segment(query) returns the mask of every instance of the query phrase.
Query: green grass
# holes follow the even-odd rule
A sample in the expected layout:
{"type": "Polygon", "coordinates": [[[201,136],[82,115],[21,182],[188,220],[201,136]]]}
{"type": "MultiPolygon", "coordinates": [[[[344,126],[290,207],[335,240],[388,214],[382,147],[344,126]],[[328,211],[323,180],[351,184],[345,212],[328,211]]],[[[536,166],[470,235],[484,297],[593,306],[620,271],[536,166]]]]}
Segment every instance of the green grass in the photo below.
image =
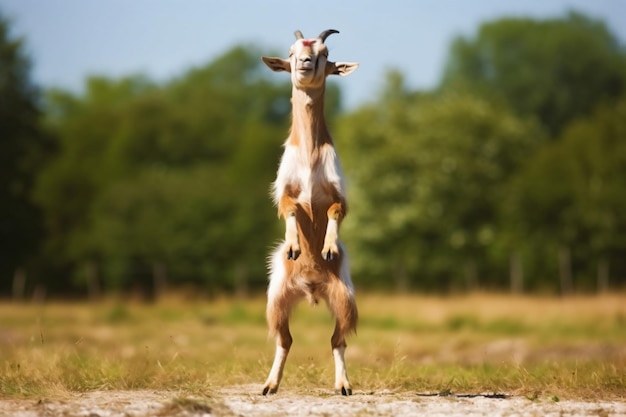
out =
{"type": "MultiPolygon", "coordinates": [[[[350,338],[346,355],[350,377],[355,389],[367,392],[385,389],[421,393],[497,393],[552,398],[623,399],[626,388],[626,301],[623,295],[562,299],[479,295],[444,298],[412,296],[402,297],[363,295],[358,298],[361,318],[358,334],[350,338]]],[[[258,384],[259,390],[273,359],[273,342],[267,338],[263,299],[194,301],[172,296],[155,306],[111,300],[98,303],[0,304],[0,398],[51,397],[92,390],[165,389],[191,395],[210,393],[231,385],[258,384]]],[[[294,342],[286,367],[282,390],[332,389],[334,371],[329,339],[334,325],[326,309],[302,304],[294,313],[291,326],[294,342]]],[[[193,407],[193,404],[173,403],[172,407],[193,407]]]]}

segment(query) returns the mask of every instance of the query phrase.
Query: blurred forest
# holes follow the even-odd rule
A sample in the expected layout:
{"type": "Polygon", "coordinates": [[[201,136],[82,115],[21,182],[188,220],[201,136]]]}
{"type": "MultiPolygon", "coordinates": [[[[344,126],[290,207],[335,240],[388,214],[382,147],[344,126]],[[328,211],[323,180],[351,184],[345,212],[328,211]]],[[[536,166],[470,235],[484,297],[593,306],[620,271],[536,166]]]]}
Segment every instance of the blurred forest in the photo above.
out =
{"type": "MultiPolygon", "coordinates": [[[[359,289],[448,293],[481,289],[486,290],[563,294],[623,289],[626,283],[626,50],[604,23],[574,12],[555,19],[504,18],[482,24],[472,37],[459,37],[450,45],[446,68],[437,87],[427,92],[408,89],[400,70],[390,70],[381,80],[377,99],[348,112],[341,108],[341,84],[328,86],[326,112],[347,179],[350,210],[341,233],[351,254],[353,279],[359,289]]],[[[81,93],[33,86],[24,39],[10,37],[10,22],[0,14],[0,296],[24,299],[63,296],[99,298],[105,292],[137,293],[150,300],[167,288],[184,288],[206,294],[263,292],[266,285],[266,256],[284,232],[268,194],[289,127],[291,86],[287,77],[274,77],[259,59],[267,51],[248,45],[234,47],[215,60],[166,82],[156,83],[141,74],[120,78],[91,77],[81,93]]]]}

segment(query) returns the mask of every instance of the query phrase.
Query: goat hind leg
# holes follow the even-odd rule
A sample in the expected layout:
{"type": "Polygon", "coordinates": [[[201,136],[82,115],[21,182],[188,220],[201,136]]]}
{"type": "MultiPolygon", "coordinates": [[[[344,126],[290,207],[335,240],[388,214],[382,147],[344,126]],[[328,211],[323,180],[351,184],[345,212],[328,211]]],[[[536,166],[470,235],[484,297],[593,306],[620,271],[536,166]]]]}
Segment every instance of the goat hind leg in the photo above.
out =
{"type": "Polygon", "coordinates": [[[348,379],[344,355],[347,344],[345,339],[347,334],[355,330],[358,319],[358,312],[353,295],[349,288],[342,281],[337,281],[334,287],[334,291],[329,294],[329,305],[332,312],[336,319],[335,329],[331,339],[331,344],[335,366],[335,390],[343,395],[351,395],[352,391],[350,383],[348,379]]]}
{"type": "Polygon", "coordinates": [[[276,393],[283,375],[283,371],[292,341],[291,335],[289,331],[288,324],[285,324],[284,328],[276,335],[276,349],[273,364],[263,388],[262,393],[264,395],[276,393]]]}
{"type": "Polygon", "coordinates": [[[276,393],[282,377],[285,364],[292,342],[292,337],[289,330],[289,316],[294,300],[285,293],[284,284],[285,272],[281,267],[283,261],[280,258],[280,251],[274,257],[274,263],[273,270],[268,291],[268,300],[266,313],[270,334],[275,336],[276,340],[276,347],[274,361],[262,391],[263,395],[272,394],[276,393]]]}
{"type": "Polygon", "coordinates": [[[344,355],[346,347],[345,336],[340,329],[339,320],[336,325],[334,333],[331,339],[331,343],[335,366],[335,389],[338,394],[340,392],[343,396],[352,395],[352,389],[348,379],[344,355]]]}

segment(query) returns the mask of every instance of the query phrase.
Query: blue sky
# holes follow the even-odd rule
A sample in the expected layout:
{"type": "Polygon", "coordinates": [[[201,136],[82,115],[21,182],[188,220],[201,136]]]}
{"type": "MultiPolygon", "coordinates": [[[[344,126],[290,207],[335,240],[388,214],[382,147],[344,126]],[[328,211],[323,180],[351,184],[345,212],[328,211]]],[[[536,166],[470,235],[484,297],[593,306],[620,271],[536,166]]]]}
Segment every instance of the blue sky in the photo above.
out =
{"type": "Polygon", "coordinates": [[[403,72],[411,88],[431,88],[438,82],[450,41],[457,35],[473,35],[481,22],[505,16],[525,16],[540,18],[560,16],[574,9],[603,20],[622,42],[626,44],[626,0],[449,0],[316,1],[280,0],[256,1],[170,0],[0,0],[0,11],[12,20],[13,35],[27,38],[27,50],[33,61],[33,79],[42,86],[54,86],[80,91],[86,76],[96,74],[116,77],[143,72],[156,81],[163,81],[181,75],[191,67],[205,64],[236,44],[251,43],[286,54],[295,29],[301,29],[306,37],[314,37],[322,30],[332,28],[342,32],[327,39],[333,61],[359,61],[361,65],[356,72],[341,81],[345,104],[350,108],[375,98],[382,85],[382,79],[386,69],[395,68],[403,72]]]}

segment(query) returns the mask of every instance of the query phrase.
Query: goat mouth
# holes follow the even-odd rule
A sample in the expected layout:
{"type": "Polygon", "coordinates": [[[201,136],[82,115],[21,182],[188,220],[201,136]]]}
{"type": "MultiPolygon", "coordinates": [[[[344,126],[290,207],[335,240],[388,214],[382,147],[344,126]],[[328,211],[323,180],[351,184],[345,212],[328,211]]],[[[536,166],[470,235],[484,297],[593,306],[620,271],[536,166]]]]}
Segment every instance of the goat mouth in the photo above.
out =
{"type": "Polygon", "coordinates": [[[313,62],[309,61],[304,61],[306,62],[302,62],[298,65],[297,69],[302,72],[306,72],[314,69],[314,65],[313,62]]]}

